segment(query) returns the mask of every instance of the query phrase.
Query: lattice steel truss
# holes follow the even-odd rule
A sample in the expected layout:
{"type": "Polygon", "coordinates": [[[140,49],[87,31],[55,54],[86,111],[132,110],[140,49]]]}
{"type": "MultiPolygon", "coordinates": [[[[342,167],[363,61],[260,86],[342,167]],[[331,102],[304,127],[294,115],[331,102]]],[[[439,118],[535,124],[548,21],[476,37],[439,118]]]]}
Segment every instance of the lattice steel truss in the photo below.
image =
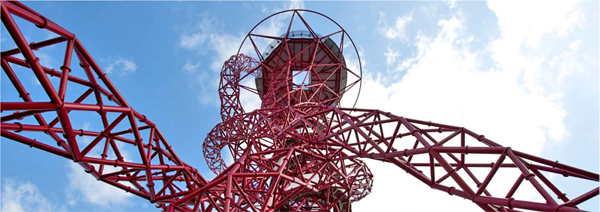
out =
{"type": "Polygon", "coordinates": [[[360,86],[361,71],[349,67],[344,58],[347,52],[358,53],[346,31],[325,15],[305,10],[289,10],[272,15],[259,23],[276,16],[288,17],[290,21],[285,33],[279,36],[259,34],[253,27],[242,46],[249,45],[254,57],[238,53],[224,63],[219,86],[222,122],[211,130],[203,144],[204,156],[211,170],[219,175],[209,182],[192,167],[180,160],[154,123],[130,107],[75,35],[19,2],[1,1],[2,22],[19,48],[1,51],[2,69],[18,93],[21,101],[1,101],[2,118],[1,136],[77,162],[90,174],[99,180],[146,199],[166,211],[351,211],[351,203],[364,197],[371,192],[373,175],[361,158],[373,159],[394,164],[432,188],[470,200],[486,211],[512,211],[520,209],[547,211],[579,211],[578,204],[598,195],[598,186],[580,194],[567,196],[549,179],[552,174],[594,182],[600,181],[597,174],[504,147],[465,128],[411,119],[376,110],[339,107],[341,97],[351,88],[360,86]],[[14,20],[15,15],[43,30],[48,30],[60,36],[45,41],[28,43],[14,20]],[[66,46],[62,64],[58,70],[41,65],[36,50],[58,45],[66,46]],[[311,14],[330,21],[340,28],[323,36],[316,33],[304,17],[311,14]],[[33,73],[45,94],[42,98],[32,97],[19,76],[20,71],[33,73]],[[239,97],[244,90],[257,95],[262,101],[261,108],[250,112],[244,110],[239,97]],[[75,129],[72,123],[74,117],[88,117],[100,120],[102,127],[98,129],[75,129]],[[538,199],[522,199],[514,195],[526,186],[538,195],[538,199]],[[235,162],[227,165],[220,154],[225,148],[231,152],[235,162]],[[271,40],[263,52],[259,39],[271,40]],[[256,86],[252,87],[241,82],[252,78],[256,86]],[[498,181],[513,180],[511,184],[493,184],[498,181]],[[299,22],[302,30],[295,30],[293,21],[299,22]],[[294,80],[302,75],[301,83],[294,80]],[[124,149],[134,150],[126,155],[124,149]]]}

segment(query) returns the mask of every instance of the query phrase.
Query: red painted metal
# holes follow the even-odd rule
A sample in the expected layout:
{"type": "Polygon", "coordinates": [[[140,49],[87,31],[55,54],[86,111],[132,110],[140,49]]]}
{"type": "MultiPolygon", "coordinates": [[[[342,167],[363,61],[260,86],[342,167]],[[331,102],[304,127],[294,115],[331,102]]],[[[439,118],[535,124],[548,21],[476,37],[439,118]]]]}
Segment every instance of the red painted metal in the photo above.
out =
{"type": "Polygon", "coordinates": [[[577,205],[598,195],[599,187],[591,188],[586,193],[568,196],[549,180],[552,173],[586,181],[599,182],[598,174],[517,151],[500,145],[465,128],[406,118],[377,110],[340,107],[339,102],[345,92],[360,83],[361,71],[346,66],[345,53],[352,51],[359,55],[346,31],[323,14],[305,10],[284,11],[268,17],[258,25],[275,16],[288,17],[291,22],[283,35],[265,35],[251,30],[242,46],[249,45],[256,55],[237,54],[224,63],[219,86],[222,121],[209,133],[203,145],[204,155],[211,170],[218,174],[213,180],[207,181],[194,169],[179,159],[153,122],[133,109],[127,103],[75,36],[51,21],[20,3],[1,1],[2,22],[19,48],[2,51],[2,68],[22,99],[19,103],[2,100],[1,136],[74,161],[99,180],[146,199],[167,211],[351,211],[351,203],[370,194],[373,176],[361,158],[378,160],[396,165],[432,188],[470,200],[486,211],[512,211],[518,209],[546,211],[580,211],[577,205]],[[13,19],[15,15],[44,29],[59,34],[58,38],[28,44],[13,19]],[[66,48],[62,65],[58,71],[41,65],[34,53],[39,49],[65,43],[66,48]],[[48,100],[33,99],[16,73],[15,66],[35,74],[48,100]],[[309,14],[332,21],[340,29],[324,36],[316,34],[305,18],[309,14]],[[243,88],[263,99],[261,108],[250,112],[244,111],[240,97],[243,88]],[[75,129],[71,120],[81,116],[98,118],[103,125],[99,130],[75,129]],[[537,199],[523,199],[515,195],[528,186],[538,195],[537,199]],[[220,153],[226,147],[232,154],[234,163],[227,166],[220,153]],[[262,52],[259,38],[271,39],[270,49],[262,52]],[[257,87],[252,88],[240,82],[252,77],[257,87]],[[494,186],[499,181],[506,190],[499,193],[494,186]],[[79,93],[74,99],[70,92],[79,86],[79,93]],[[71,60],[77,60],[81,67],[70,67],[71,60]],[[294,20],[299,21],[301,30],[292,27],[294,20]],[[345,51],[344,47],[354,47],[351,51],[345,51]]]}

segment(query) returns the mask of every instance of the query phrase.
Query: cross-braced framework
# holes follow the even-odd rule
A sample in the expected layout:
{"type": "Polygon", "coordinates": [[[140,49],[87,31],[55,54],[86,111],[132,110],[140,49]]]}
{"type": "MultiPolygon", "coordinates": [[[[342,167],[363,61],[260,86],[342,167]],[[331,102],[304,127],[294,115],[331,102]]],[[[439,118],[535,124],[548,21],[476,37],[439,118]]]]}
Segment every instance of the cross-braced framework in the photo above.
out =
{"type": "Polygon", "coordinates": [[[465,128],[406,118],[378,110],[339,107],[341,98],[349,89],[360,86],[360,64],[347,64],[346,58],[355,57],[360,62],[358,53],[347,32],[327,16],[307,10],[288,10],[269,16],[249,32],[238,53],[224,63],[219,86],[222,122],[213,128],[204,141],[203,152],[210,169],[218,174],[211,182],[204,179],[197,170],[180,160],[155,125],[145,116],[132,109],[74,35],[21,3],[1,1],[2,22],[16,44],[16,49],[2,50],[2,70],[14,87],[19,99],[2,99],[1,136],[74,161],[99,180],[146,199],[166,211],[351,211],[351,203],[364,197],[371,192],[373,175],[361,159],[373,159],[393,164],[432,188],[470,200],[486,211],[514,211],[522,209],[546,211],[580,211],[578,204],[598,195],[598,186],[593,186],[580,194],[565,194],[550,179],[560,175],[575,180],[598,182],[598,174],[583,170],[505,147],[465,128]],[[45,41],[27,43],[13,17],[19,17],[43,30],[55,33],[57,37],[45,41]],[[51,46],[64,46],[63,63],[57,69],[43,65],[35,53],[51,46]],[[256,27],[272,18],[290,20],[284,33],[277,35],[262,34],[256,27]],[[261,108],[250,112],[244,110],[240,96],[254,93],[262,101],[261,108]],[[315,32],[327,32],[307,23],[318,18],[332,24],[324,29],[334,30],[322,35],[315,32]],[[41,84],[35,88],[27,88],[22,81],[26,73],[33,75],[41,84]],[[76,129],[77,119],[98,122],[96,129],[76,129]],[[226,149],[232,154],[234,163],[227,165],[220,154],[226,149]],[[538,195],[526,198],[518,195],[524,190],[538,195]]]}

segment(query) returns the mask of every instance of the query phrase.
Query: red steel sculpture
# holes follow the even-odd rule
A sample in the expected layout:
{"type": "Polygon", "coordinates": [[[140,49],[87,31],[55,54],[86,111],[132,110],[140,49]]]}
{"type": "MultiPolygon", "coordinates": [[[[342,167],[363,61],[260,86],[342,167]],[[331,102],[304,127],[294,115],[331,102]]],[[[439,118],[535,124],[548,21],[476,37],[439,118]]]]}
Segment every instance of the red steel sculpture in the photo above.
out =
{"type": "Polygon", "coordinates": [[[18,48],[1,51],[2,69],[22,100],[9,101],[2,99],[1,136],[76,162],[97,179],[148,200],[164,211],[351,211],[351,203],[364,197],[371,192],[373,176],[361,157],[392,163],[432,188],[470,200],[486,211],[513,211],[522,209],[545,211],[580,211],[579,204],[598,195],[598,186],[580,194],[566,196],[550,179],[549,175],[556,174],[586,181],[599,182],[598,174],[517,151],[494,142],[465,128],[407,118],[378,110],[340,107],[341,97],[354,86],[360,91],[361,69],[359,54],[350,37],[335,21],[319,13],[306,10],[288,10],[271,15],[255,26],[246,37],[238,53],[224,63],[219,88],[222,121],[211,130],[203,144],[204,156],[210,169],[218,175],[210,182],[179,158],[154,123],[131,107],[120,94],[79,40],[73,34],[19,2],[1,1],[1,20],[18,48]],[[15,15],[44,30],[48,30],[60,36],[48,40],[28,43],[14,20],[15,15]],[[65,46],[64,60],[59,69],[43,66],[35,53],[40,49],[59,45],[65,46]],[[270,19],[289,20],[289,24],[282,35],[262,34],[259,26],[270,19]],[[33,73],[45,95],[28,93],[17,74],[26,72],[33,73]],[[100,120],[102,127],[96,130],[75,129],[72,121],[83,117],[100,120]],[[260,109],[247,112],[243,109],[241,97],[252,93],[261,100],[260,109]],[[317,27],[307,22],[319,18],[335,28],[330,34],[317,35],[317,27]],[[516,195],[525,186],[538,195],[536,199],[524,199],[516,195]],[[228,150],[235,161],[228,165],[221,154],[228,150]],[[346,61],[349,56],[354,58],[357,64],[346,61]],[[79,67],[70,65],[79,61],[79,67]]]}

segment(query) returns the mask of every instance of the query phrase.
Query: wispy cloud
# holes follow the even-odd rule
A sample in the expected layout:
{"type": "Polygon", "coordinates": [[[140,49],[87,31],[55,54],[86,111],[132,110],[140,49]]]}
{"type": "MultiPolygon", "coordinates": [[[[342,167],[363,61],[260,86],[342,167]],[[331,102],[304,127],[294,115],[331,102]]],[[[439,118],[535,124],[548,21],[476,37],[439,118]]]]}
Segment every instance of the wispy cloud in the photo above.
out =
{"type": "Polygon", "coordinates": [[[304,3],[304,1],[302,0],[290,0],[289,6],[288,9],[303,9],[305,8],[304,3]]]}
{"type": "Polygon", "coordinates": [[[42,51],[34,51],[35,55],[40,59],[40,64],[43,66],[51,68],[57,68],[60,67],[56,65],[56,61],[55,60],[51,55],[46,52],[42,51]]]}
{"type": "MultiPolygon", "coordinates": [[[[498,24],[500,28],[500,37],[489,44],[493,60],[504,70],[509,70],[515,74],[522,74],[527,88],[534,92],[544,92],[557,89],[556,75],[567,75],[577,72],[580,67],[574,66],[575,69],[564,69],[556,66],[551,69],[545,69],[549,58],[555,58],[561,54],[562,50],[567,49],[576,50],[576,45],[569,47],[572,43],[577,41],[567,36],[587,25],[583,19],[584,15],[577,1],[556,2],[545,6],[545,10],[537,11],[534,16],[529,12],[540,5],[529,2],[519,4],[507,2],[489,1],[488,5],[498,18],[498,24]],[[544,85],[542,86],[529,86],[531,85],[544,85]]],[[[572,64],[587,64],[586,57],[564,51],[561,60],[552,60],[551,65],[568,61],[572,64]]]]}
{"type": "Polygon", "coordinates": [[[197,47],[205,41],[208,36],[207,34],[199,33],[193,33],[195,34],[187,35],[181,35],[180,42],[181,47],[188,49],[193,49],[197,47]]]}
{"type": "Polygon", "coordinates": [[[387,50],[384,54],[384,55],[386,58],[386,65],[388,72],[390,71],[390,67],[394,66],[399,62],[398,59],[400,55],[400,52],[398,51],[393,50],[390,46],[387,50]]]}
{"type": "Polygon", "coordinates": [[[29,182],[24,182],[11,179],[2,179],[2,201],[1,211],[21,212],[30,211],[65,211],[65,207],[60,207],[52,203],[43,195],[41,193],[37,186],[29,182]]]}
{"type": "Polygon", "coordinates": [[[185,65],[184,65],[182,69],[187,73],[192,74],[197,72],[199,67],[200,67],[200,63],[193,63],[193,64],[189,61],[187,61],[185,65]]]}
{"type": "Polygon", "coordinates": [[[585,16],[578,6],[579,1],[567,1],[553,2],[544,6],[544,10],[536,10],[533,16],[532,9],[540,8],[538,2],[533,1],[521,2],[509,2],[492,0],[487,2],[489,7],[498,17],[498,25],[500,26],[503,39],[498,42],[505,41],[513,44],[522,43],[530,47],[539,47],[543,35],[550,33],[556,33],[562,37],[586,25],[584,21],[585,16]]]}
{"type": "Polygon", "coordinates": [[[210,35],[216,31],[218,27],[219,23],[217,19],[213,17],[208,13],[202,13],[200,16],[200,20],[197,24],[192,24],[191,28],[194,30],[186,32],[180,35],[180,40],[179,44],[182,48],[190,50],[197,50],[202,51],[205,49],[201,46],[206,44],[204,43],[210,40],[210,35]]]}
{"type": "Polygon", "coordinates": [[[382,12],[380,12],[379,25],[379,31],[383,34],[385,38],[390,39],[399,39],[407,41],[408,37],[406,29],[408,24],[412,21],[412,13],[406,15],[401,17],[397,17],[395,21],[393,26],[388,26],[387,20],[386,19],[386,15],[382,12]]]}
{"type": "Polygon", "coordinates": [[[456,6],[456,2],[458,1],[454,0],[447,0],[443,1],[447,3],[446,4],[450,7],[448,8],[455,8],[456,6]]]}
{"type": "Polygon", "coordinates": [[[137,66],[132,59],[126,59],[120,56],[116,57],[118,58],[111,58],[106,61],[108,61],[106,66],[105,67],[104,71],[109,74],[116,74],[121,77],[130,74],[134,73],[137,69],[137,66]]]}
{"type": "MultiPolygon", "coordinates": [[[[178,46],[186,50],[200,52],[204,57],[209,50],[212,54],[210,65],[204,67],[196,63],[189,62],[194,60],[190,59],[182,66],[182,70],[186,73],[192,75],[194,80],[199,88],[198,101],[203,105],[211,105],[215,107],[221,106],[217,90],[220,77],[219,73],[225,61],[238,52],[238,50],[247,32],[225,32],[218,27],[222,24],[214,17],[207,13],[202,14],[199,22],[193,26],[194,31],[181,33],[178,46]]],[[[257,34],[271,35],[276,36],[282,33],[285,26],[284,17],[276,16],[255,29],[257,34]]],[[[284,3],[280,7],[270,10],[263,6],[261,8],[261,12],[277,12],[289,9],[304,9],[304,2],[301,0],[294,0],[284,3]]],[[[246,48],[242,48],[242,53],[249,53],[254,49],[246,48]]],[[[256,102],[252,101],[248,107],[255,108],[256,102]]],[[[241,99],[249,99],[245,95],[241,99]]]]}

